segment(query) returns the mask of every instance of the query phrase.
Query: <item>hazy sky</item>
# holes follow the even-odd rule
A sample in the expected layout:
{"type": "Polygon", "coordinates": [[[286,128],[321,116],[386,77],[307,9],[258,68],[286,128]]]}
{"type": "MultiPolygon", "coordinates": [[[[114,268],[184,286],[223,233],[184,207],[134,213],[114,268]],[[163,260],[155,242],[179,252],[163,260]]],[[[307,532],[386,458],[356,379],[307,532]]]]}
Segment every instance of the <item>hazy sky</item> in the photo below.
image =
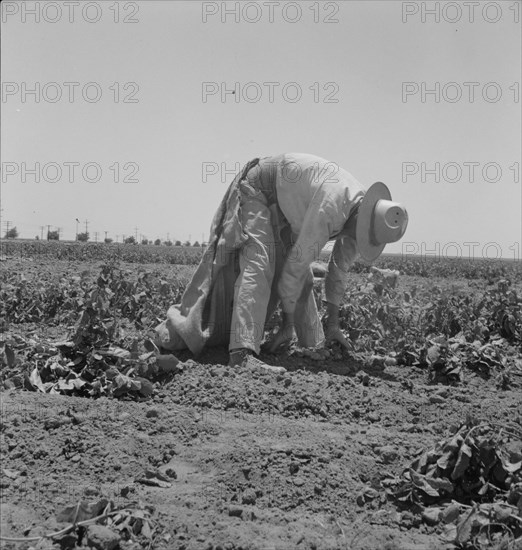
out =
{"type": "Polygon", "coordinates": [[[74,239],[77,219],[88,220],[91,236],[134,234],[179,240],[206,238],[214,212],[236,169],[253,157],[290,152],[309,152],[339,163],[366,186],[382,180],[409,210],[410,224],[402,243],[387,246],[386,252],[421,252],[438,246],[440,253],[456,254],[519,257],[522,237],[521,130],[521,5],[515,1],[481,3],[372,1],[308,2],[231,2],[155,1],[111,2],[2,2],[1,53],[2,100],[1,109],[2,219],[16,225],[24,238],[39,234],[42,224],[62,228],[64,239],[74,239]]]}

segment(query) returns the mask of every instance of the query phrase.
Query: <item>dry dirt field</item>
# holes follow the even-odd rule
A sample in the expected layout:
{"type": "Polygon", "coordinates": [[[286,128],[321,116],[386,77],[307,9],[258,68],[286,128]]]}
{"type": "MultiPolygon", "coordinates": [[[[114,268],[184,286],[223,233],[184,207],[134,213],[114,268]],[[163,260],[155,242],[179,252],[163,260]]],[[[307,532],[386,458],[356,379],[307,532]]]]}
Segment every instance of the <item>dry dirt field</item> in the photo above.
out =
{"type": "Polygon", "coordinates": [[[354,346],[350,352],[293,349],[282,355],[260,357],[268,363],[286,367],[280,375],[255,368],[228,368],[226,349],[209,349],[198,359],[186,354],[158,359],[147,340],[155,324],[180,295],[194,267],[106,263],[6,257],[1,264],[1,479],[1,517],[2,549],[31,548],[286,550],[337,549],[366,550],[522,549],[522,427],[521,278],[493,276],[491,269],[472,279],[400,275],[396,289],[363,272],[351,275],[342,326],[354,346]],[[62,531],[57,537],[40,537],[62,531]]]}

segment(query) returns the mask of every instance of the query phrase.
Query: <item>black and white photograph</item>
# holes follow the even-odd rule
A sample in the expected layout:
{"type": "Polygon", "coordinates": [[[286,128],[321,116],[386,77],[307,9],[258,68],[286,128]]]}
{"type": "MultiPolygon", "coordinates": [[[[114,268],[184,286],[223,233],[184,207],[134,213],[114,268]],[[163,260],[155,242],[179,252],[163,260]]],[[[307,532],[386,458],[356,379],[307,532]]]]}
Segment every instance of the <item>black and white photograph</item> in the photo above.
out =
{"type": "Polygon", "coordinates": [[[0,549],[22,550],[522,550],[522,0],[265,0],[2,0],[0,14],[0,549]]]}

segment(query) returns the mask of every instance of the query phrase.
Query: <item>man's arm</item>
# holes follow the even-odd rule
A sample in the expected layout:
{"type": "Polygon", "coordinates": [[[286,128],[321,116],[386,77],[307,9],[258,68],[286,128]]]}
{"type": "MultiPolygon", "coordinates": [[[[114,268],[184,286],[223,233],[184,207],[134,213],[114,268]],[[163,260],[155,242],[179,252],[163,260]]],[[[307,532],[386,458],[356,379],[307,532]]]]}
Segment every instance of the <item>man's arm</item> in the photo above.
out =
{"type": "Polygon", "coordinates": [[[347,346],[348,344],[340,329],[339,311],[339,307],[346,291],[348,270],[355,260],[358,254],[355,238],[351,236],[347,236],[336,241],[330,259],[328,267],[328,273],[325,282],[325,292],[327,304],[326,319],[326,340],[338,340],[343,345],[347,346]]]}
{"type": "Polygon", "coordinates": [[[330,238],[339,215],[335,206],[329,201],[316,197],[307,212],[296,242],[290,249],[278,283],[278,290],[282,303],[283,313],[293,314],[305,283],[309,274],[311,263],[319,258],[323,248],[330,238]]]}
{"type": "Polygon", "coordinates": [[[337,221],[336,207],[322,198],[316,196],[307,213],[297,240],[290,250],[278,284],[278,292],[281,299],[283,313],[281,327],[268,348],[272,353],[282,346],[288,345],[295,335],[295,325],[294,314],[297,302],[302,292],[303,287],[309,275],[311,262],[319,258],[322,249],[332,234],[334,225],[337,221]]]}

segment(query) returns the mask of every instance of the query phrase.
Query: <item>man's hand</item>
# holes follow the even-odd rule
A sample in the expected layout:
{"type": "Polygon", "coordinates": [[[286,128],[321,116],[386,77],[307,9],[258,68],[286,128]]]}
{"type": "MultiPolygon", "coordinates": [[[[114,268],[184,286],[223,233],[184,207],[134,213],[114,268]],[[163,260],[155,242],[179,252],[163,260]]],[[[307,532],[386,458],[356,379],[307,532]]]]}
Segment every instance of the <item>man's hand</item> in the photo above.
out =
{"type": "Polygon", "coordinates": [[[339,326],[327,325],[325,333],[325,338],[327,343],[336,342],[340,343],[344,347],[347,349],[350,349],[350,345],[349,343],[343,334],[339,326]]]}
{"type": "Polygon", "coordinates": [[[295,327],[293,314],[287,314],[283,313],[283,317],[281,325],[273,340],[266,345],[267,352],[274,353],[283,349],[287,348],[295,337],[295,327]]]}

